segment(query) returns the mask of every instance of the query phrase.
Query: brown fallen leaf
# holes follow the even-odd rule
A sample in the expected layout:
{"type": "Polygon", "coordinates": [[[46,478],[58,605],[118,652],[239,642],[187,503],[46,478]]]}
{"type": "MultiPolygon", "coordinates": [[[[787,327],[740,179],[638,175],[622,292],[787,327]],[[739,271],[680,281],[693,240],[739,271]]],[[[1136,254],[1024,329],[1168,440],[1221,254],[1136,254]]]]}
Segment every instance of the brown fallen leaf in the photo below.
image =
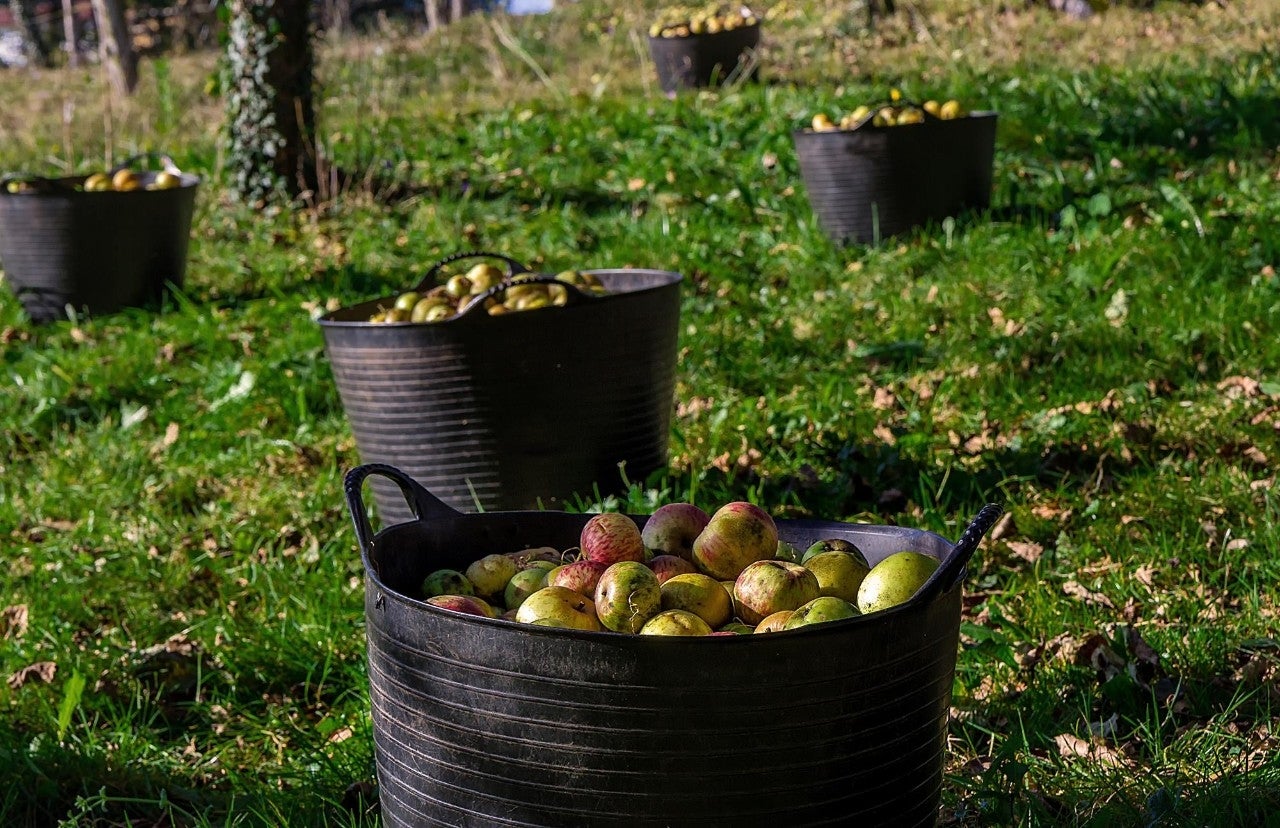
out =
{"type": "Polygon", "coordinates": [[[36,663],[20,669],[8,677],[7,683],[10,688],[15,690],[19,689],[29,681],[35,680],[50,683],[53,679],[56,672],[56,663],[49,661],[36,663]]]}
{"type": "Polygon", "coordinates": [[[1011,553],[1018,558],[1032,564],[1036,563],[1042,555],[1044,550],[1042,545],[1033,541],[1021,541],[1009,540],[1005,542],[1011,553]]]}
{"type": "Polygon", "coordinates": [[[0,637],[7,639],[17,639],[22,637],[27,630],[29,613],[26,604],[7,606],[0,614],[0,637]]]}
{"type": "Polygon", "coordinates": [[[1063,592],[1067,595],[1078,599],[1087,604],[1103,606],[1115,610],[1115,604],[1103,593],[1090,590],[1074,580],[1069,580],[1063,584],[1063,592]]]}
{"type": "Polygon", "coordinates": [[[1082,739],[1072,734],[1063,733],[1053,737],[1060,755],[1066,758],[1078,757],[1113,766],[1122,766],[1126,764],[1123,754],[1102,742],[1082,739]]]}
{"type": "Polygon", "coordinates": [[[988,534],[988,538],[992,540],[1000,540],[1011,537],[1017,534],[1017,529],[1012,512],[1005,512],[996,523],[988,534]]]}

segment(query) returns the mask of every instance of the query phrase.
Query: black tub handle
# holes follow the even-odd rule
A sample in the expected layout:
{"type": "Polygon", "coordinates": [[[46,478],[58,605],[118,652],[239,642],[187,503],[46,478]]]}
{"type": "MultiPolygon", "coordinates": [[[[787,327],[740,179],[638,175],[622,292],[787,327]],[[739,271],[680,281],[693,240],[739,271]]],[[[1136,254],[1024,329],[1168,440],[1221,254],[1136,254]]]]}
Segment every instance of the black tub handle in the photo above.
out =
{"type": "Polygon", "coordinates": [[[584,302],[592,301],[594,297],[589,296],[575,285],[560,280],[557,276],[548,274],[517,274],[471,298],[456,317],[460,319],[470,316],[475,308],[482,308],[487,300],[516,286],[528,284],[558,284],[566,289],[566,297],[565,308],[584,302]]]}
{"type": "Polygon", "coordinates": [[[529,268],[521,262],[513,258],[500,253],[485,251],[462,251],[442,258],[429,268],[414,290],[418,292],[423,292],[435,286],[439,271],[446,266],[469,258],[486,258],[499,259],[508,265],[507,279],[511,278],[521,273],[529,272],[529,268]]]}
{"type": "Polygon", "coordinates": [[[171,156],[166,153],[152,150],[133,154],[111,168],[110,173],[113,175],[121,170],[130,168],[139,161],[148,160],[155,160],[159,162],[163,170],[176,174],[183,174],[181,170],[171,156]]]}
{"type": "Polygon", "coordinates": [[[921,588],[913,600],[922,604],[930,601],[938,595],[950,590],[958,583],[964,572],[965,567],[980,543],[983,537],[992,527],[1003,513],[1002,507],[993,503],[983,507],[969,524],[946,559],[921,588]]]}
{"type": "Polygon", "coordinates": [[[421,520],[438,519],[458,515],[457,511],[440,500],[419,483],[397,468],[386,464],[363,464],[348,471],[344,479],[345,498],[353,521],[356,534],[362,552],[368,553],[374,534],[368,518],[362,495],[363,483],[368,476],[375,474],[388,478],[398,485],[416,519],[421,520]]]}

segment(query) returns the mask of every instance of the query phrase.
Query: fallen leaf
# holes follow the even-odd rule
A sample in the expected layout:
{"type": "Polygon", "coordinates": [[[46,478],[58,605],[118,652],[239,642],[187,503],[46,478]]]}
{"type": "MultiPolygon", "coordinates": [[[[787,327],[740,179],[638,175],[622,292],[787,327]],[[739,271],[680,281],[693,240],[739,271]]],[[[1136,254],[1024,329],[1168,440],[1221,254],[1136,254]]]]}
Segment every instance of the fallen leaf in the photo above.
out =
{"type": "Polygon", "coordinates": [[[16,690],[21,688],[30,680],[34,680],[51,683],[56,672],[56,663],[51,661],[34,663],[18,670],[7,679],[7,683],[10,688],[16,690]]]}
{"type": "Polygon", "coordinates": [[[877,424],[873,429],[873,434],[887,445],[891,446],[896,444],[896,438],[891,429],[887,426],[883,424],[877,424]]]}
{"type": "Polygon", "coordinates": [[[1261,396],[1260,384],[1257,380],[1242,376],[1231,376],[1220,381],[1215,388],[1220,391],[1224,391],[1227,398],[1252,397],[1261,396]]]}
{"type": "Polygon", "coordinates": [[[1124,659],[1113,649],[1105,636],[1095,633],[1084,642],[1075,653],[1075,663],[1091,667],[1096,671],[1103,682],[1109,680],[1124,670],[1126,664],[1124,659]]]}
{"type": "Polygon", "coordinates": [[[1029,563],[1036,563],[1042,555],[1043,551],[1043,546],[1033,541],[1020,541],[1008,540],[1006,545],[1014,556],[1029,563]]]}
{"type": "Polygon", "coordinates": [[[26,604],[9,606],[0,612],[0,632],[5,639],[16,639],[21,638],[28,628],[28,609],[26,604]]]}
{"type": "Polygon", "coordinates": [[[1105,317],[1113,327],[1120,327],[1125,321],[1127,317],[1129,309],[1128,294],[1124,289],[1118,289],[1113,295],[1104,312],[1105,317]]]}
{"type": "Polygon", "coordinates": [[[1012,536],[1017,533],[1017,529],[1012,512],[1005,512],[1000,518],[987,536],[992,540],[1001,540],[1012,536]]]}
{"type": "Polygon", "coordinates": [[[1060,755],[1066,758],[1084,758],[1104,764],[1115,766],[1121,766],[1125,764],[1123,754],[1105,744],[1082,739],[1072,734],[1060,734],[1054,737],[1054,741],[1058,748],[1060,755]]]}
{"type": "Polygon", "coordinates": [[[1090,590],[1074,580],[1069,580],[1063,584],[1063,592],[1067,595],[1078,599],[1087,604],[1095,604],[1115,610],[1115,604],[1103,593],[1090,590]]]}

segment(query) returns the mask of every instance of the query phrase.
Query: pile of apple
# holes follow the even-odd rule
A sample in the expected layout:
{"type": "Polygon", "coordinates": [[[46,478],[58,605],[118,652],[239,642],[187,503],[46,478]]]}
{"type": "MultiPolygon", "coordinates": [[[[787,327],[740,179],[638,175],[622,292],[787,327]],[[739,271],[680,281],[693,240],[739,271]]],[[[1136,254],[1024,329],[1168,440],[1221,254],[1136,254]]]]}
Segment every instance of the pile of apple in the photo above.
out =
{"type": "Polygon", "coordinates": [[[491,264],[481,263],[473,266],[465,272],[447,276],[442,283],[423,293],[407,291],[397,295],[390,307],[380,307],[368,318],[371,323],[420,322],[437,322],[451,319],[466,310],[476,301],[483,301],[485,313],[492,316],[553,306],[564,306],[568,300],[567,284],[589,294],[601,295],[607,291],[594,274],[572,270],[563,271],[555,275],[556,280],[565,284],[529,281],[536,274],[524,274],[512,278],[509,286],[499,294],[480,300],[480,296],[503,283],[505,276],[501,269],[491,264]]]}
{"type": "Polygon", "coordinates": [[[701,7],[675,6],[661,10],[654,23],[650,26],[649,35],[656,38],[678,38],[723,32],[757,25],[759,20],[747,6],[732,6],[715,3],[701,7]]]}
{"type": "Polygon", "coordinates": [[[893,103],[876,106],[860,105],[835,120],[827,112],[819,112],[813,116],[810,127],[814,132],[854,129],[868,122],[875,127],[882,127],[921,123],[926,120],[926,113],[941,120],[953,120],[969,114],[956,99],[949,99],[941,103],[931,99],[919,105],[908,103],[895,99],[893,103]]]}
{"type": "Polygon", "coordinates": [[[567,550],[545,547],[485,555],[464,570],[438,569],[428,574],[421,585],[421,597],[428,603],[449,610],[529,624],[584,630],[651,635],[699,636],[775,632],[872,613],[908,601],[940,565],[934,557],[907,549],[893,554],[872,567],[852,542],[835,538],[815,542],[802,553],[782,539],[771,516],[756,505],[741,501],[725,504],[712,515],[689,503],[673,503],[658,508],[640,528],[629,516],[619,513],[594,514],[582,528],[578,547],[567,550]]]}
{"type": "MultiPolygon", "coordinates": [[[[124,168],[112,173],[98,172],[88,175],[75,189],[85,192],[96,192],[113,191],[122,192],[138,190],[163,190],[176,188],[182,185],[181,176],[177,173],[165,170],[156,173],[149,182],[143,184],[143,177],[131,169],[124,168]]],[[[14,179],[6,183],[6,190],[12,194],[42,192],[39,182],[14,179]]]]}

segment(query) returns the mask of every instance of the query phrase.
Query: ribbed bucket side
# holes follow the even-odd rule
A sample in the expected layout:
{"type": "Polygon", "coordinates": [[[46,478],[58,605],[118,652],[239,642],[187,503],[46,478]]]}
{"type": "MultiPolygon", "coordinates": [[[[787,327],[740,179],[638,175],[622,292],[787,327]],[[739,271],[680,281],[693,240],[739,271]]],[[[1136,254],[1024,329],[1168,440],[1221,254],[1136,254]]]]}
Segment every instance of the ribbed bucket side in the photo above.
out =
{"type": "Polygon", "coordinates": [[[986,208],[990,202],[996,119],[995,113],[977,113],[961,119],[888,127],[819,132],[799,131],[793,135],[803,182],[820,226],[832,241],[870,243],[899,234],[968,209],[986,208]]]}
{"type": "MultiPolygon", "coordinates": [[[[477,402],[467,347],[437,338],[422,341],[407,333],[396,337],[362,337],[330,342],[327,352],[337,387],[361,457],[367,462],[383,462],[397,465],[406,473],[431,488],[442,500],[461,510],[476,511],[472,494],[486,508],[502,496],[498,454],[491,437],[494,428],[485,409],[477,402]]],[[[380,519],[388,523],[400,523],[414,518],[398,488],[388,480],[374,478],[371,482],[380,519]]]]}
{"type": "Polygon", "coordinates": [[[674,38],[649,37],[650,52],[661,87],[667,93],[721,84],[732,77],[754,78],[758,76],[758,63],[753,51],[759,48],[760,25],[753,25],[717,33],[674,38]]]}
{"type": "MultiPolygon", "coordinates": [[[[111,313],[126,307],[145,307],[159,303],[167,283],[183,285],[198,178],[185,174],[183,186],[167,190],[116,192],[56,192],[45,194],[7,194],[0,197],[0,265],[29,318],[39,323],[62,317],[66,304],[95,313],[111,313]]],[[[145,185],[153,174],[140,177],[145,185]]]]}
{"type": "MultiPolygon", "coordinates": [[[[676,366],[680,296],[678,275],[662,271],[593,271],[613,296],[576,305],[454,323],[411,325],[325,325],[326,352],[363,462],[394,464],[459,511],[562,508],[571,497],[618,491],[624,479],[641,480],[667,463],[676,366]]],[[[380,519],[387,524],[412,520],[413,514],[393,483],[379,478],[371,480],[380,519]]]]}
{"type": "MultiPolygon", "coordinates": [[[[959,586],[924,606],[782,634],[694,639],[575,633],[444,613],[408,598],[376,576],[367,579],[366,603],[369,676],[383,820],[389,825],[514,826],[821,826],[830,825],[929,826],[937,819],[960,611],[959,586]]],[[[495,535],[474,531],[484,515],[443,528],[394,527],[378,537],[373,568],[408,591],[432,568],[463,565],[479,548],[492,548],[495,535]]],[[[849,537],[874,561],[905,547],[943,557],[950,546],[934,534],[894,528],[812,523],[803,531],[779,522],[783,537],[802,545],[817,537],[849,537]]],[[[530,543],[564,544],[581,520],[526,539],[530,543]]]]}

